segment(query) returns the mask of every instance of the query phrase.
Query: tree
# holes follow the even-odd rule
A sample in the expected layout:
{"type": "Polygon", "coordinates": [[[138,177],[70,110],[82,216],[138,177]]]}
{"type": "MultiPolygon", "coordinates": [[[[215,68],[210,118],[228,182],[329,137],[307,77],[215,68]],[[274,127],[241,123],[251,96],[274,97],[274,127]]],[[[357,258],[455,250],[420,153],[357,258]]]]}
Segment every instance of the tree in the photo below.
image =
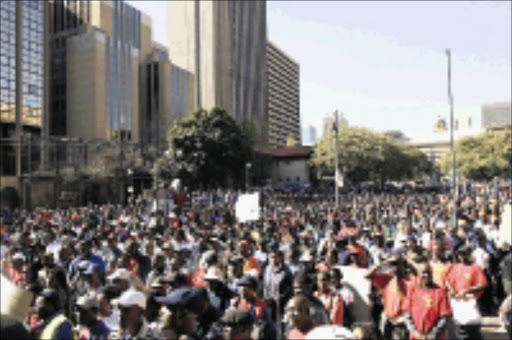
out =
{"type": "MultiPolygon", "coordinates": [[[[364,128],[348,127],[339,130],[338,141],[338,152],[339,168],[344,170],[345,178],[354,183],[370,180],[382,184],[389,180],[401,180],[414,177],[430,171],[428,157],[411,146],[401,144],[384,134],[375,132],[364,128]]],[[[328,134],[320,140],[314,150],[312,162],[318,169],[321,174],[334,174],[333,159],[333,149],[332,134],[328,134]]]]}
{"type": "MultiPolygon", "coordinates": [[[[472,137],[468,137],[458,140],[455,145],[456,159],[456,167],[457,173],[469,179],[476,180],[490,180],[496,177],[507,178],[511,178],[512,164],[512,133],[510,129],[509,130],[484,133],[472,137]]],[[[449,176],[451,172],[451,154],[449,150],[441,157],[440,164],[441,171],[444,175],[449,176]]]]}
{"type": "Polygon", "coordinates": [[[195,113],[191,117],[176,121],[169,134],[170,150],[156,162],[154,170],[159,179],[168,183],[173,178],[181,178],[185,186],[193,187],[212,188],[226,185],[227,179],[232,179],[237,183],[242,183],[245,170],[245,163],[252,158],[252,150],[249,139],[232,117],[227,114],[225,110],[218,108],[214,108],[209,112],[202,110],[195,113]]]}
{"type": "Polygon", "coordinates": [[[287,136],[286,141],[286,147],[295,147],[301,144],[297,141],[294,137],[290,136],[287,136]]]}

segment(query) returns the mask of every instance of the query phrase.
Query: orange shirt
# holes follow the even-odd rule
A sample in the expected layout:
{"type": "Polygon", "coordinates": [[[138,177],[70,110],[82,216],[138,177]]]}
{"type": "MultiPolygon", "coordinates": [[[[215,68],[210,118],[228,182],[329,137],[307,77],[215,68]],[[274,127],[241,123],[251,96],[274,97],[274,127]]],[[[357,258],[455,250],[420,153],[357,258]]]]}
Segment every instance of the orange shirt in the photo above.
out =
{"type": "MultiPolygon", "coordinates": [[[[446,281],[457,293],[469,288],[476,287],[486,286],[487,282],[486,277],[482,270],[480,266],[476,265],[471,265],[457,264],[452,266],[446,275],[446,281]]],[[[481,291],[475,294],[477,298],[481,296],[481,291]]]]}
{"type": "Polygon", "coordinates": [[[261,266],[254,256],[251,256],[245,260],[244,269],[244,274],[247,274],[252,271],[256,270],[259,273],[257,274],[261,273],[261,266]]]}

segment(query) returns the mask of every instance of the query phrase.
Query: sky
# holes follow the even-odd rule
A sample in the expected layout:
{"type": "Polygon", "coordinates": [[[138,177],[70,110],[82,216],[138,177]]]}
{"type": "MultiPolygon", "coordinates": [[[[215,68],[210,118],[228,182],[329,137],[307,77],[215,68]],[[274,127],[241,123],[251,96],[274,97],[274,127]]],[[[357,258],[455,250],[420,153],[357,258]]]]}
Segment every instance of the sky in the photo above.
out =
{"type": "MultiPolygon", "coordinates": [[[[462,113],[471,115],[475,126],[479,129],[481,122],[481,107],[483,103],[511,101],[512,67],[512,15],[511,3],[506,1],[328,1],[267,1],[268,38],[300,64],[300,86],[301,126],[314,125],[321,136],[322,119],[337,110],[343,113],[350,125],[367,127],[381,131],[400,130],[411,138],[428,135],[438,116],[449,119],[448,89],[446,48],[451,48],[452,76],[452,87],[455,115],[462,113]]],[[[165,1],[127,1],[152,17],[154,41],[168,45],[167,16],[167,5],[165,1]]]]}

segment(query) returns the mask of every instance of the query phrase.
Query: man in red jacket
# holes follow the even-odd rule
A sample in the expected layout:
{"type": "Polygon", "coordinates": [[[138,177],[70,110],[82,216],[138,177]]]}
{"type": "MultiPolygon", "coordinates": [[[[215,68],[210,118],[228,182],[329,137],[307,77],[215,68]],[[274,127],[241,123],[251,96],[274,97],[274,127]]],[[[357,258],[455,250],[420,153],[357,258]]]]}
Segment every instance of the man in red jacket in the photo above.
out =
{"type": "Polygon", "coordinates": [[[445,332],[448,320],[452,314],[450,303],[445,289],[435,284],[432,278],[432,270],[429,262],[423,262],[418,265],[417,269],[419,278],[408,289],[406,302],[404,307],[406,311],[405,314],[405,320],[410,336],[410,340],[431,339],[445,339],[445,332]]]}

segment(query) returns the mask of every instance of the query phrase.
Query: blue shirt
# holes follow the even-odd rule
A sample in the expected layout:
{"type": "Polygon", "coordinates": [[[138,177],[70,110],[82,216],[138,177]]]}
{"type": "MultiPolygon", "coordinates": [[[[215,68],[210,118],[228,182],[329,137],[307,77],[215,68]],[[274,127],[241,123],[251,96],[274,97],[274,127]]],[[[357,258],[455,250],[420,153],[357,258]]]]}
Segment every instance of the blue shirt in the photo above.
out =
{"type": "Polygon", "coordinates": [[[65,321],[67,322],[63,322],[58,328],[57,327],[55,340],[68,340],[73,339],[72,325],[69,321],[65,321]]]}
{"type": "Polygon", "coordinates": [[[108,337],[110,333],[110,329],[105,325],[103,321],[99,320],[98,320],[94,327],[90,329],[90,333],[89,340],[106,340],[108,337]]]}

